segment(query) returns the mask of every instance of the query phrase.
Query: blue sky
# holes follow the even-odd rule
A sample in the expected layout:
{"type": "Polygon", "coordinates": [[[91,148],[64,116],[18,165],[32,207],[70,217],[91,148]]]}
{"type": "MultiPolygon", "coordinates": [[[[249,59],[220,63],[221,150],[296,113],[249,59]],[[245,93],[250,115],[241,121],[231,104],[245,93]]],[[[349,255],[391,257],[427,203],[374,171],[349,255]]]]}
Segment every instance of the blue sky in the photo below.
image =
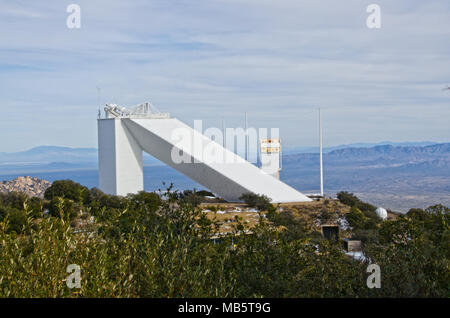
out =
{"type": "Polygon", "coordinates": [[[101,87],[101,101],[131,106],[147,100],[191,125],[194,119],[204,119],[204,127],[220,126],[223,117],[229,126],[243,126],[244,111],[248,111],[250,125],[257,127],[279,127],[284,146],[308,146],[317,144],[317,106],[323,109],[325,146],[357,142],[400,141],[448,141],[450,134],[450,92],[442,90],[450,81],[450,2],[446,0],[362,1],[300,0],[156,0],[120,1],[116,0],[26,1],[0,0],[0,132],[2,136],[0,151],[17,151],[40,145],[57,145],[77,147],[96,147],[97,86],[101,87]],[[67,29],[66,24],[66,7],[72,3],[81,5],[81,29],[67,29]],[[382,29],[367,29],[367,6],[372,3],[381,5],[382,29]]]}

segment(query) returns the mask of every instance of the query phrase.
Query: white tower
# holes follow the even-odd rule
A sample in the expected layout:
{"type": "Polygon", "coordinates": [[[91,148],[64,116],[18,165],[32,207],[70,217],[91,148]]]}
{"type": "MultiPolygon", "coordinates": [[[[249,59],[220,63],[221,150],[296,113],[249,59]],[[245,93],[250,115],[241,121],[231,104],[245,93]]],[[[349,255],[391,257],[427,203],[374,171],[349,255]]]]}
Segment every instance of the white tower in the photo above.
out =
{"type": "Polygon", "coordinates": [[[106,193],[110,194],[123,195],[130,193],[136,193],[143,190],[143,151],[142,147],[127,127],[124,119],[129,118],[140,118],[167,119],[171,116],[167,113],[162,113],[152,109],[152,105],[146,102],[130,110],[114,104],[107,104],[105,108],[105,119],[98,118],[98,140],[99,162],[99,188],[106,193]]]}
{"type": "Polygon", "coordinates": [[[267,139],[260,139],[260,152],[261,170],[274,177],[280,180],[281,162],[281,142],[279,138],[271,138],[267,139]]]}
{"type": "Polygon", "coordinates": [[[133,137],[120,118],[112,118],[108,119],[98,119],[99,159],[99,188],[104,192],[110,194],[125,195],[129,193],[135,193],[143,190],[143,152],[141,147],[133,137]]]}

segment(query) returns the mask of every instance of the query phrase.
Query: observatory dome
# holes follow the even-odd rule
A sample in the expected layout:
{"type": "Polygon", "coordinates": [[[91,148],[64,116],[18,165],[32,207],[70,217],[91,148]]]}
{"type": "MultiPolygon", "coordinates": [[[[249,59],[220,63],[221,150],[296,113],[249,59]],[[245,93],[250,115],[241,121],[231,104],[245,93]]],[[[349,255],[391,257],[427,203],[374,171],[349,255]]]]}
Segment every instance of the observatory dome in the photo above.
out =
{"type": "Polygon", "coordinates": [[[378,207],[375,212],[376,212],[377,216],[381,218],[382,220],[386,220],[388,215],[387,212],[387,210],[381,207],[378,207]]]}

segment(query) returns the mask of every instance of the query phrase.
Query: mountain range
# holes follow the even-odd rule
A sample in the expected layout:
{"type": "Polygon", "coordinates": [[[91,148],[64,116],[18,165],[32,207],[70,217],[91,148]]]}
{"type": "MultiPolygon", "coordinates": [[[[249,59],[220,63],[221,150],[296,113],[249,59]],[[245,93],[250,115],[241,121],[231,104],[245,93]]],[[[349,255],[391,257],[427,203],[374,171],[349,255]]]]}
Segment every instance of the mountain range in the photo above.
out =
{"type": "MultiPolygon", "coordinates": [[[[73,164],[97,164],[97,148],[76,148],[56,146],[38,146],[25,151],[13,152],[0,152],[0,165],[24,165],[47,164],[54,162],[61,162],[73,164]]],[[[424,142],[394,142],[386,141],[379,143],[361,143],[347,144],[329,147],[324,147],[323,152],[326,153],[341,149],[368,148],[382,145],[383,146],[388,145],[398,147],[421,147],[436,144],[435,142],[426,141],[424,142]]],[[[319,151],[318,147],[287,147],[283,149],[283,154],[318,153],[319,151]]],[[[158,163],[159,161],[144,153],[144,161],[147,163],[158,163]]]]}
{"type": "MultiPolygon", "coordinates": [[[[323,149],[323,153],[327,153],[336,150],[350,148],[371,148],[377,146],[383,146],[388,145],[396,147],[419,147],[437,144],[437,142],[426,141],[418,142],[402,142],[382,141],[384,142],[372,143],[360,143],[344,144],[335,146],[325,147],[323,149]]],[[[283,154],[311,153],[319,153],[319,146],[310,146],[308,147],[283,147],[283,154]]]]}
{"type": "MultiPolygon", "coordinates": [[[[387,207],[404,213],[411,207],[425,207],[439,203],[450,205],[450,143],[445,143],[416,147],[403,147],[388,145],[382,145],[369,148],[346,148],[332,151],[324,154],[324,182],[326,194],[332,194],[343,190],[353,192],[363,199],[375,204],[387,207]]],[[[291,185],[304,191],[316,192],[319,187],[319,154],[293,154],[283,156],[282,179],[291,185]]]]}
{"type": "MultiPolygon", "coordinates": [[[[411,142],[398,144],[388,142],[382,145],[361,144],[345,145],[325,148],[323,157],[324,165],[324,182],[326,195],[332,196],[342,190],[353,192],[363,200],[398,211],[404,212],[413,207],[424,207],[439,203],[450,205],[450,143],[411,142]]],[[[0,153],[0,180],[10,180],[18,176],[29,175],[52,181],[59,179],[69,178],[91,187],[97,186],[97,148],[76,148],[49,146],[41,146],[23,152],[7,153],[0,153]]],[[[317,193],[319,188],[319,154],[315,152],[303,153],[308,147],[289,148],[283,152],[283,165],[281,173],[281,179],[297,189],[307,193],[317,193]]],[[[148,155],[144,155],[144,185],[147,190],[154,190],[162,186],[162,182],[173,183],[179,188],[202,187],[148,155]]]]}

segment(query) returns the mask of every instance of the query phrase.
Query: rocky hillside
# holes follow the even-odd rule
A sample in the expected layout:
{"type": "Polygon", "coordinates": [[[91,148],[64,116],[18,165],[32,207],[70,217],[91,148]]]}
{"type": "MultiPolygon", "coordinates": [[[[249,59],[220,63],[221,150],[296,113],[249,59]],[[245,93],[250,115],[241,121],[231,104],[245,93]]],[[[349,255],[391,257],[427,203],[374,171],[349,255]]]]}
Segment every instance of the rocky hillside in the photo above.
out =
{"type": "Polygon", "coordinates": [[[44,180],[34,177],[25,176],[23,177],[19,177],[10,181],[4,181],[0,183],[0,192],[6,192],[6,193],[15,191],[24,193],[31,197],[36,196],[42,198],[46,189],[52,184],[48,181],[44,180]]]}

